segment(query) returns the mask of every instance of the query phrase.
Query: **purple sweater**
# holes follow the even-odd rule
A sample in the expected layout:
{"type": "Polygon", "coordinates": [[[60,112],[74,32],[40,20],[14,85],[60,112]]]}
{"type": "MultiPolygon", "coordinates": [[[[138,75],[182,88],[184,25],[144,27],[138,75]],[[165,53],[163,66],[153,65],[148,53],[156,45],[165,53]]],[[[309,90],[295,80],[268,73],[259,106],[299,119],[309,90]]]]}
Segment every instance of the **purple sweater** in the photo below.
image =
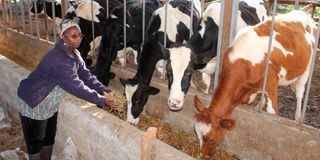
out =
{"type": "Polygon", "coordinates": [[[105,104],[106,100],[106,97],[101,95],[103,91],[108,92],[112,91],[98,81],[96,77],[90,73],[90,72],[86,67],[84,62],[80,55],[79,51],[75,50],[75,54],[68,53],[67,49],[62,40],[60,40],[43,58],[40,62],[36,69],[25,79],[21,81],[18,90],[18,96],[27,103],[30,107],[34,107],[42,101],[52,90],[55,86],[59,85],[63,89],[73,95],[77,97],[101,106],[105,104]]]}

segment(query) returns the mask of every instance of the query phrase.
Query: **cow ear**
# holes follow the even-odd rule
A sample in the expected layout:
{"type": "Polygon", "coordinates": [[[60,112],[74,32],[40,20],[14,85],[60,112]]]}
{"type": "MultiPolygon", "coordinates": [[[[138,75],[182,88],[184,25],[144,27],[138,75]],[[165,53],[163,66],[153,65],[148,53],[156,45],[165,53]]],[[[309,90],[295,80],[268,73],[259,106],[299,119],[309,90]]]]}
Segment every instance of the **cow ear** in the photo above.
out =
{"type": "Polygon", "coordinates": [[[159,93],[160,91],[161,90],[157,88],[152,86],[149,86],[148,89],[148,93],[151,95],[155,95],[159,93]]]}
{"type": "Polygon", "coordinates": [[[125,79],[119,78],[119,80],[123,87],[124,86],[125,86],[127,82],[126,81],[125,79]]]}
{"type": "Polygon", "coordinates": [[[198,97],[196,94],[194,97],[194,106],[199,110],[197,111],[202,112],[206,109],[205,106],[198,97]]]}
{"type": "Polygon", "coordinates": [[[222,121],[221,119],[219,123],[221,127],[226,129],[229,130],[233,128],[234,128],[235,124],[235,121],[232,119],[222,119],[222,121]]]}
{"type": "Polygon", "coordinates": [[[159,42],[157,43],[159,44],[161,53],[164,58],[165,59],[169,59],[169,50],[165,47],[159,42]]]}

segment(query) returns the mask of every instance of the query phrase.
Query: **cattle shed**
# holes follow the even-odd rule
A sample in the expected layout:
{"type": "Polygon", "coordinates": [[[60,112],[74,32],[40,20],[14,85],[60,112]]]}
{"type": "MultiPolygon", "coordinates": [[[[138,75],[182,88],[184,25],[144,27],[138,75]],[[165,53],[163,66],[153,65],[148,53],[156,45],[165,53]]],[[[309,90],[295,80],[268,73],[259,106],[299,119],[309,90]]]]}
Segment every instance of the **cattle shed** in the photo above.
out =
{"type": "MultiPolygon", "coordinates": [[[[265,112],[256,112],[252,106],[245,105],[237,106],[231,117],[236,120],[236,127],[227,134],[224,139],[219,148],[233,154],[239,159],[262,160],[317,160],[320,156],[320,129],[292,120],[283,117],[271,115],[265,112]]],[[[63,152],[64,145],[68,137],[72,137],[77,147],[81,159],[95,160],[114,159],[124,160],[129,159],[134,160],[141,159],[142,152],[141,139],[144,133],[140,130],[126,122],[119,119],[113,115],[99,108],[94,105],[68,94],[63,102],[59,111],[58,128],[54,152],[59,153],[63,152]]],[[[8,103],[8,110],[10,115],[18,119],[18,115],[17,88],[20,81],[28,75],[39,62],[42,57],[47,51],[53,47],[54,43],[36,36],[21,32],[25,29],[11,29],[8,24],[0,22],[0,102],[8,103]]],[[[183,109],[179,111],[170,111],[167,105],[168,91],[167,82],[162,79],[156,79],[154,78],[150,84],[160,89],[160,94],[150,96],[142,114],[154,117],[175,127],[185,131],[194,133],[194,113],[197,112],[193,103],[193,99],[194,95],[198,95],[205,104],[209,105],[212,95],[207,95],[194,89],[190,89],[185,99],[185,104],[183,109]]],[[[152,143],[156,149],[155,159],[160,160],[186,160],[194,158],[178,150],[159,140],[156,140],[152,143]]],[[[135,70],[132,68],[124,68],[119,65],[112,65],[111,70],[116,74],[116,78],[110,81],[109,87],[117,91],[122,92],[124,87],[119,83],[119,78],[129,78],[134,76],[135,70]]],[[[226,6],[231,10],[233,6],[227,2],[226,6]]],[[[229,40],[224,40],[224,48],[227,45],[229,40]]],[[[223,35],[228,34],[225,30],[223,35]]],[[[228,21],[223,25],[228,25],[228,21]]]]}
{"type": "MultiPolygon", "coordinates": [[[[237,127],[226,136],[221,147],[226,150],[236,154],[241,159],[317,159],[319,156],[319,147],[320,137],[319,130],[305,125],[300,126],[295,122],[279,117],[271,116],[265,113],[258,114],[247,106],[238,107],[232,115],[237,121],[237,127]]],[[[70,95],[69,94],[67,100],[63,101],[58,122],[59,127],[55,151],[59,152],[68,136],[72,137],[77,145],[82,158],[87,159],[107,159],[113,157],[116,159],[139,159],[140,151],[140,140],[142,132],[130,125],[116,118],[110,114],[70,95]]],[[[26,76],[30,71],[19,65],[24,61],[35,65],[44,54],[54,44],[39,40],[12,30],[1,27],[0,38],[0,51],[8,56],[17,60],[17,63],[1,55],[1,90],[0,95],[1,101],[9,104],[9,112],[13,115],[17,117],[17,111],[16,92],[19,81],[26,76]]],[[[154,96],[147,105],[147,111],[149,115],[158,115],[163,121],[167,121],[173,125],[188,130],[193,130],[193,121],[192,117],[194,112],[192,98],[195,92],[188,93],[188,104],[183,111],[177,112],[157,113],[166,110],[164,94],[154,96]]],[[[157,141],[157,159],[192,159],[192,158],[176,150],[160,141],[157,141]]],[[[115,67],[112,69],[121,75],[131,75],[121,68],[115,67]]],[[[111,85],[113,89],[120,90],[122,89],[118,81],[113,81],[111,85]]],[[[155,81],[153,84],[165,91],[166,87],[161,83],[155,81]]],[[[202,96],[206,103],[209,103],[209,97],[202,96]]]]}

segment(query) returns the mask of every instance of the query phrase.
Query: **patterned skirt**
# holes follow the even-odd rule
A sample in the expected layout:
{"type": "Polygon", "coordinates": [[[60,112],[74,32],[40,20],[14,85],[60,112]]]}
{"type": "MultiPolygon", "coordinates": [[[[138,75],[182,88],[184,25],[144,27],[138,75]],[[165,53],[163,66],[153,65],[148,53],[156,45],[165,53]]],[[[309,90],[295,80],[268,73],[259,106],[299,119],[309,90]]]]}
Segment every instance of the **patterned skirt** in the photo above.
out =
{"type": "Polygon", "coordinates": [[[19,106],[19,113],[23,116],[33,119],[38,120],[45,120],[53,116],[54,113],[58,111],[58,108],[65,94],[65,91],[61,88],[58,86],[56,86],[49,94],[49,95],[36,106],[33,108],[29,107],[22,99],[18,98],[19,106]]]}

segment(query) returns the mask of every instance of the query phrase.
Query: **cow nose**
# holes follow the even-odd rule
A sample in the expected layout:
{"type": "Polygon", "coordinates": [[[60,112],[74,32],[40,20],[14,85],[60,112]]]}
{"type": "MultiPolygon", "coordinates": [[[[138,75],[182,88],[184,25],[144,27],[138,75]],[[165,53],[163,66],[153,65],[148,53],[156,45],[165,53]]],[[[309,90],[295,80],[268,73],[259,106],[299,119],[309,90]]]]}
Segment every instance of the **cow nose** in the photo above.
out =
{"type": "Polygon", "coordinates": [[[173,99],[169,99],[168,103],[169,107],[171,110],[175,110],[176,111],[181,109],[183,104],[182,101],[183,100],[173,99]]]}

